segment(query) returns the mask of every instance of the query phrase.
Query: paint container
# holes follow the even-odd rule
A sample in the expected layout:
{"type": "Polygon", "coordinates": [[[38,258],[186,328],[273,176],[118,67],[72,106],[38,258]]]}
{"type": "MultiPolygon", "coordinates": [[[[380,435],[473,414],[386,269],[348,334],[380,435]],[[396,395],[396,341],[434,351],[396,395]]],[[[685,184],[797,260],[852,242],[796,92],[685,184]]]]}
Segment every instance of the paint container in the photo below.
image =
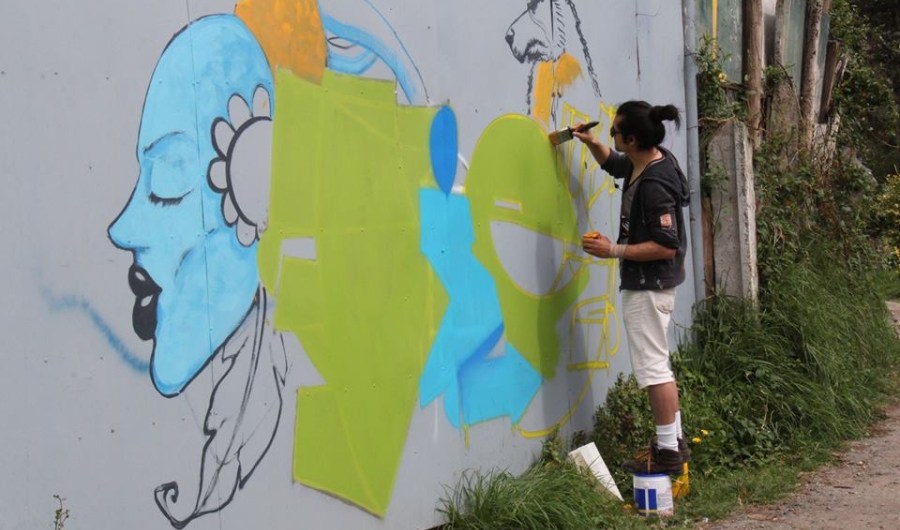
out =
{"type": "Polygon", "coordinates": [[[634,504],[638,514],[642,516],[652,516],[665,517],[674,515],[674,508],[671,479],[668,474],[635,474],[633,480],[634,504]]]}

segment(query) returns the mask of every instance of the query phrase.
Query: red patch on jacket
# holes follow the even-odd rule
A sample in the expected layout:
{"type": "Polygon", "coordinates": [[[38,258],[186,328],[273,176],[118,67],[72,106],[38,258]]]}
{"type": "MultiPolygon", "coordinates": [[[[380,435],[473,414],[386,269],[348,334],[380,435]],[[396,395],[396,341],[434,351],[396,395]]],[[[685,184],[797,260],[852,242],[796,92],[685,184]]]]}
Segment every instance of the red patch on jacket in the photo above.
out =
{"type": "Polygon", "coordinates": [[[671,228],[672,226],[672,217],[670,213],[667,213],[660,216],[660,226],[663,228],[671,228]]]}

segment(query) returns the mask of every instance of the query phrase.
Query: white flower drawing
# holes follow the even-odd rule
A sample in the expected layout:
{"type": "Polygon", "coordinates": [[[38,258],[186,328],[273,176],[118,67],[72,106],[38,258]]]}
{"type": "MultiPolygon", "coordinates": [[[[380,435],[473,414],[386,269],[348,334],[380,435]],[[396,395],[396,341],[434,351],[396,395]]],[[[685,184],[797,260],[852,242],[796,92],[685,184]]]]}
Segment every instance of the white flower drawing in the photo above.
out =
{"type": "Polygon", "coordinates": [[[271,164],[271,152],[273,127],[269,92],[260,85],[253,95],[252,107],[238,94],[232,95],[228,104],[228,118],[217,118],[212,124],[212,141],[218,156],[211,161],[208,170],[208,180],[212,189],[223,194],[221,211],[228,226],[235,226],[238,240],[243,246],[249,246],[260,239],[266,228],[268,213],[271,164]]]}

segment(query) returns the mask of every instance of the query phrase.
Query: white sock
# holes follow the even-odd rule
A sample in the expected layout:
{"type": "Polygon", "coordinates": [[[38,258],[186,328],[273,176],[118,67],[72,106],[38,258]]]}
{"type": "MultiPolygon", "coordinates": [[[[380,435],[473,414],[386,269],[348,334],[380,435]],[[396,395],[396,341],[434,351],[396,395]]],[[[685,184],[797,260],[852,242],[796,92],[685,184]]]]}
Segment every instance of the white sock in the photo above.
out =
{"type": "Polygon", "coordinates": [[[675,417],[676,433],[678,439],[682,439],[684,437],[683,434],[681,420],[681,415],[680,410],[675,413],[675,417]]]}
{"type": "Polygon", "coordinates": [[[678,449],[676,434],[676,423],[672,423],[667,425],[656,425],[657,441],[657,445],[659,449],[665,449],[677,451],[678,449]]]}

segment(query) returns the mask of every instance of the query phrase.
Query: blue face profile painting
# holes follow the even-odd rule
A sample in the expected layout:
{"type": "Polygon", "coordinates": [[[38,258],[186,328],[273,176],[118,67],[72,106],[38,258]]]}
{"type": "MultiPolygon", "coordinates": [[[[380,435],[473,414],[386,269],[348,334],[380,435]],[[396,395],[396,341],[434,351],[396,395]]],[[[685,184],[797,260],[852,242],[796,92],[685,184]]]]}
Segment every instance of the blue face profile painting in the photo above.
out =
{"type": "Polygon", "coordinates": [[[154,340],[150,371],[155,388],[165,397],[179,395],[215,355],[218,370],[209,371],[213,385],[202,433],[207,437],[202,449],[196,488],[183,488],[177,480],[164,483],[154,489],[155,504],[174,528],[183,528],[196,518],[222,510],[245,485],[269,449],[277,431],[283,407],[282,393],[288,368],[282,342],[271,327],[272,302],[260,283],[257,264],[258,239],[265,226],[271,156],[273,82],[267,59],[254,36],[238,17],[220,14],[195,20],[173,37],[157,63],[145,99],[137,147],[140,170],[137,184],[123,211],[108,229],[111,241],[134,256],[127,278],[135,297],[132,316],[134,331],[144,340],[154,340]]]}
{"type": "Polygon", "coordinates": [[[196,20],[173,38],[158,61],[145,98],[136,154],[140,168],[137,184],[126,206],[109,228],[109,237],[116,246],[133,253],[134,261],[127,278],[135,297],[132,319],[138,337],[155,342],[149,368],[153,383],[160,393],[169,397],[180,393],[244,319],[254,301],[259,284],[256,256],[258,242],[241,244],[234,228],[223,216],[223,200],[230,199],[210,187],[207,170],[218,155],[212,136],[215,119],[228,116],[229,99],[235,94],[249,103],[259,88],[273,94],[272,76],[262,49],[244,24],[232,15],[216,15],[196,20]]]}

